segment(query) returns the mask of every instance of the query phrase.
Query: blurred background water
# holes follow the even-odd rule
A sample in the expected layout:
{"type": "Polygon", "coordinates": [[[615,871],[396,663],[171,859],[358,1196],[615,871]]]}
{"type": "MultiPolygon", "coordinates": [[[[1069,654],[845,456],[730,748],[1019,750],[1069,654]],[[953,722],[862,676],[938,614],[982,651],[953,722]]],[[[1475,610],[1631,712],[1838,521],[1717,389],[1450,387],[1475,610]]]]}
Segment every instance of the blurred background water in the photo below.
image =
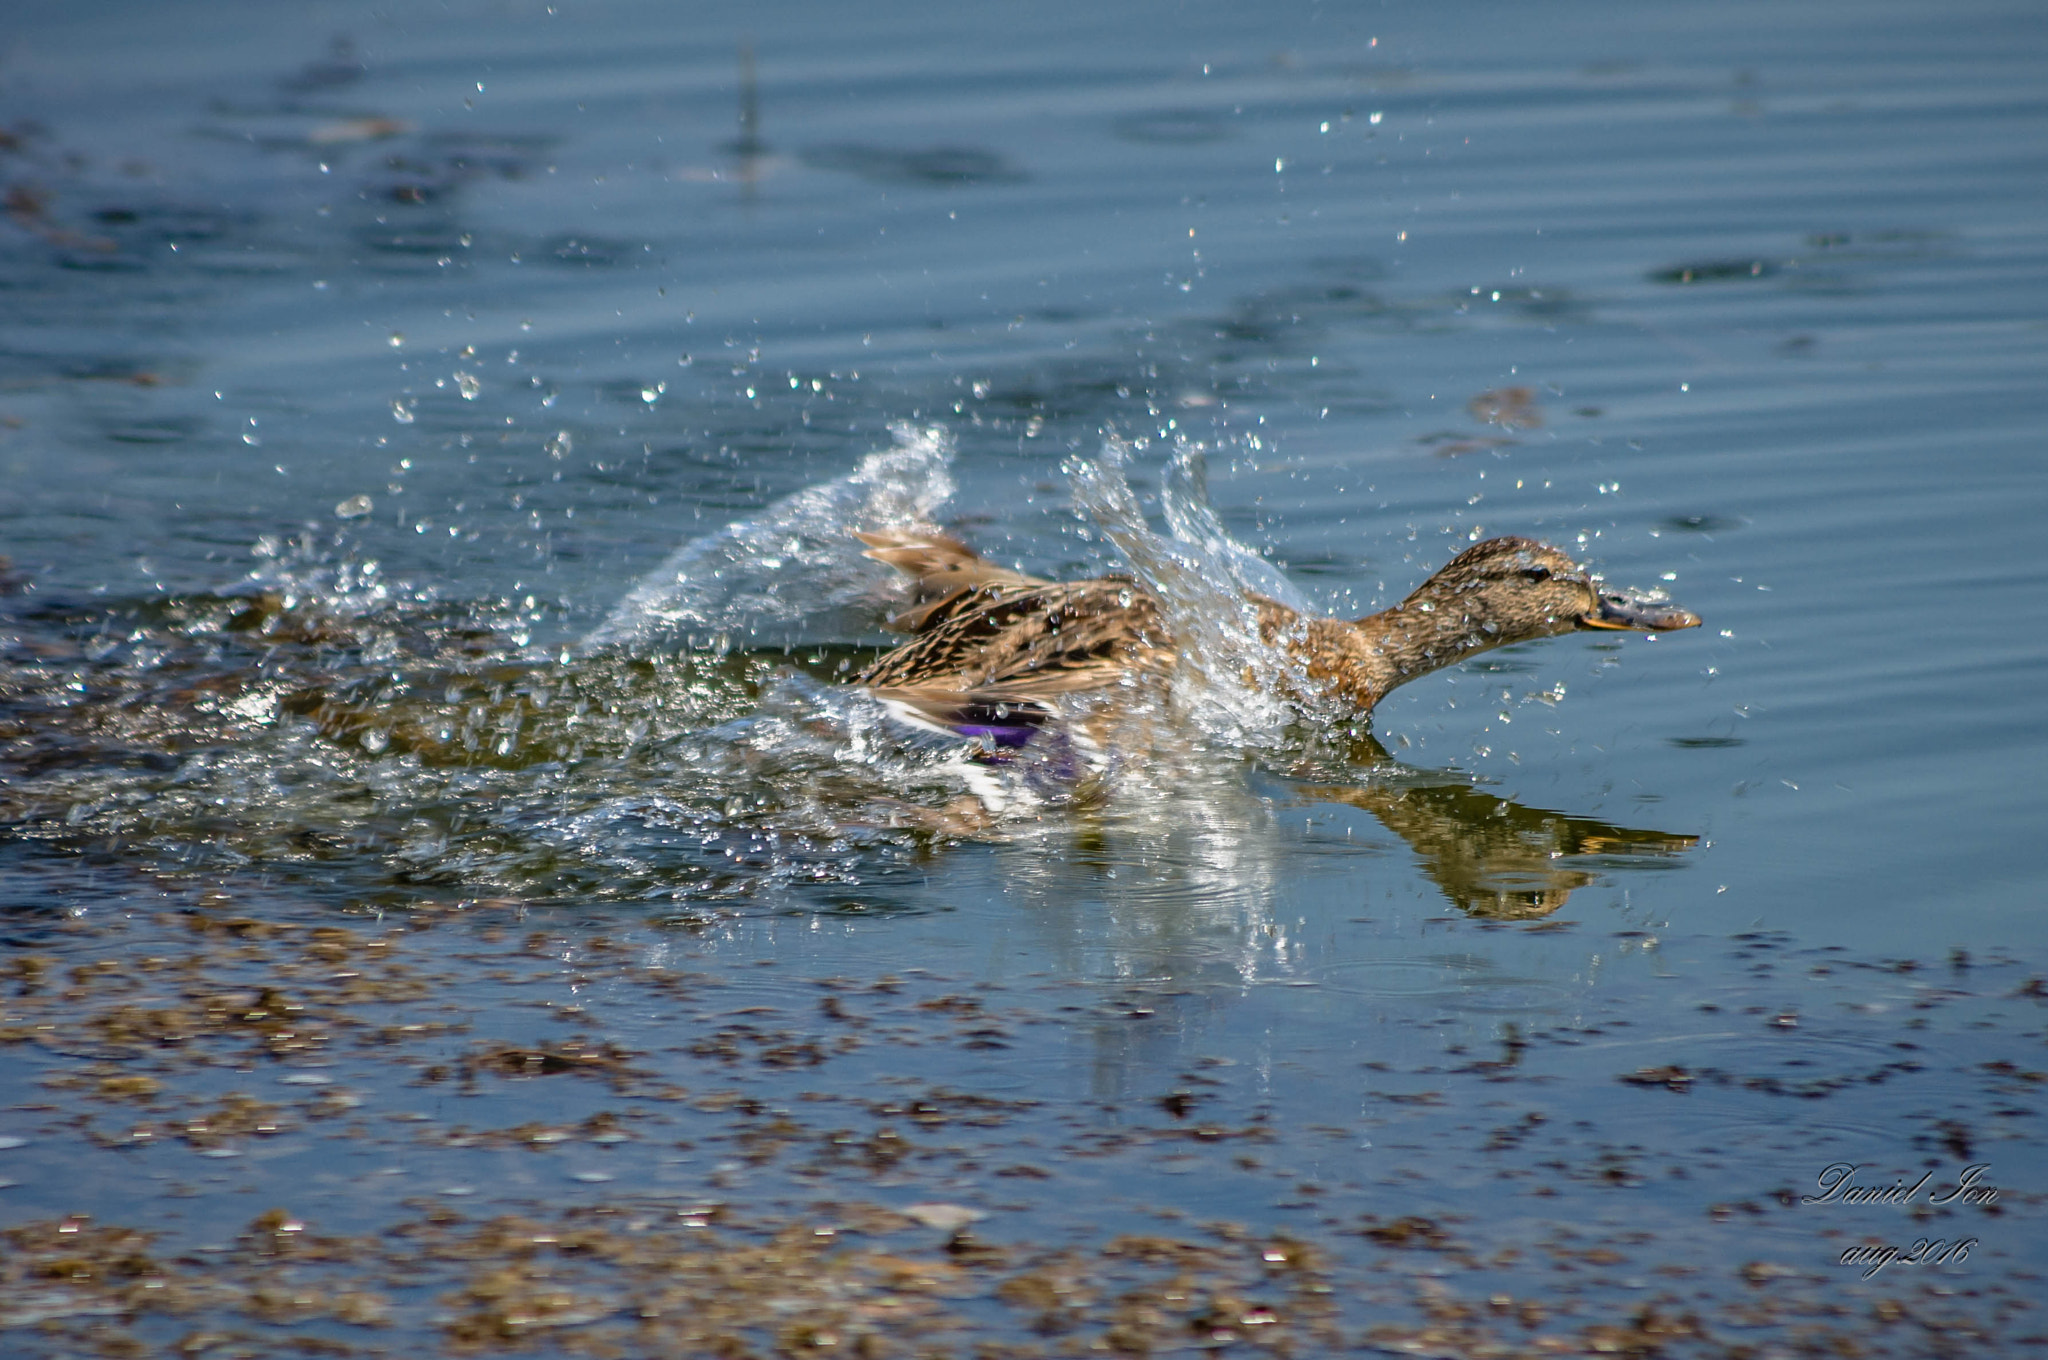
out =
{"type": "MultiPolygon", "coordinates": [[[[1699,1239],[1714,1207],[1808,1184],[1826,1162],[2000,1172],[2006,1212],[1949,1282],[1991,1292],[2043,1264],[2029,1063],[2039,1058],[2044,725],[2034,703],[2048,622],[2039,439],[2048,408],[2048,27],[2029,4],[1611,6],[683,6],[640,3],[57,5],[29,2],[0,51],[0,632],[0,850],[10,951],[65,966],[145,955],[213,899],[282,930],[415,920],[486,951],[503,918],[559,935],[562,999],[593,933],[692,968],[768,1011],[815,1001],[756,976],[940,977],[924,1046],[754,1074],[781,1096],[909,1079],[1041,1102],[1032,1138],[1133,1121],[1210,1065],[1236,1073],[1209,1098],[1274,1141],[1260,1169],[1115,1156],[1031,1178],[880,1182],[878,1198],[1002,1199],[1021,1239],[1086,1238],[1112,1210],[1293,1222],[1268,1180],[1318,1185],[1326,1221],[1451,1220],[1519,1298],[1557,1288],[1496,1254],[1582,1220],[1644,1230],[1623,1272],[1683,1263],[1708,1311],[1753,1289],[1754,1244],[1699,1239]],[[604,650],[583,642],[680,545],[859,468],[903,423],[954,449],[939,517],[994,557],[1052,574],[1114,566],[1059,469],[1113,432],[1141,442],[1132,480],[1149,499],[1177,440],[1202,444],[1223,523],[1333,613],[1390,604],[1474,538],[1527,533],[1704,615],[1696,634],[1564,639],[1495,653],[1402,690],[1374,715],[1381,755],[1335,772],[1252,753],[1159,807],[1055,812],[991,836],[946,823],[944,778],[917,752],[863,765],[830,739],[831,680],[882,641],[873,612],[604,650]],[[984,1046],[939,1043],[950,987],[1006,987],[1030,1016],[984,1046]],[[1560,1150],[1505,1172],[1494,1082],[1521,1072],[1560,1150]],[[1426,1101],[1386,1072],[1469,1072],[1426,1101]],[[1644,1148],[1707,1172],[1636,1174],[1644,1148]],[[1520,1178],[1514,1214],[1489,1218],[1500,1180],[1520,1178]]],[[[90,1057],[21,1033],[4,1049],[5,1220],[163,1221],[217,1239],[335,1156],[390,1161],[379,1134],[281,1134],[211,1191],[174,1146],[86,1151],[55,1136],[82,1097],[37,1094],[90,1057]]],[[[772,1205],[803,1193],[644,1159],[616,1180],[519,1189],[460,1144],[432,1154],[510,1204],[656,1187],[772,1205]]],[[[1832,1231],[1891,1232],[1894,1221],[1775,1206],[1769,1248],[1791,1277],[1862,1289],[1832,1231]]],[[[689,1042],[709,1021],[660,1018],[622,981],[589,1032],[638,1051],[689,1042]]],[[[383,1232],[405,1201],[351,1175],[320,1188],[328,1215],[383,1232]]],[[[555,1118],[512,1084],[428,1111],[455,1124],[555,1118]]],[[[510,1034],[517,994],[479,974],[447,983],[482,1033],[510,1034]]],[[[349,1078],[372,1103],[403,1098],[366,1057],[349,1078]]],[[[1325,1250],[1358,1261],[1402,1245],[1353,1234],[1325,1250]]],[[[654,1064],[686,1087],[702,1052],[654,1064]]]]}

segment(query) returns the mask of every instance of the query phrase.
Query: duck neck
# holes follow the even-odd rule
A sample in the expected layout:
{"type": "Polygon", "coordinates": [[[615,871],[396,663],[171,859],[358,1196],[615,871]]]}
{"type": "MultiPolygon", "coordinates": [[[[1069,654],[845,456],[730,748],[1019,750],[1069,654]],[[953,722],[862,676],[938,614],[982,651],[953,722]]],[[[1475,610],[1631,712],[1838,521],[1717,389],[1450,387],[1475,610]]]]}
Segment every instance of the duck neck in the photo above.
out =
{"type": "Polygon", "coordinates": [[[1476,654],[1511,641],[1500,628],[1436,602],[1412,599],[1356,621],[1349,626],[1360,641],[1380,658],[1387,680],[1381,693],[1476,654]]]}
{"type": "Polygon", "coordinates": [[[1304,616],[1271,600],[1257,599],[1261,635],[1266,642],[1283,647],[1301,667],[1301,674],[1311,688],[1338,699],[1362,713],[1369,712],[1384,694],[1405,678],[1358,625],[1341,620],[1304,616]]]}
{"type": "Polygon", "coordinates": [[[1283,646],[1302,665],[1304,678],[1314,687],[1365,714],[1394,688],[1473,654],[1512,640],[1461,613],[1412,599],[1387,610],[1353,621],[1305,617],[1272,601],[1258,600],[1261,631],[1267,641],[1283,646]]]}

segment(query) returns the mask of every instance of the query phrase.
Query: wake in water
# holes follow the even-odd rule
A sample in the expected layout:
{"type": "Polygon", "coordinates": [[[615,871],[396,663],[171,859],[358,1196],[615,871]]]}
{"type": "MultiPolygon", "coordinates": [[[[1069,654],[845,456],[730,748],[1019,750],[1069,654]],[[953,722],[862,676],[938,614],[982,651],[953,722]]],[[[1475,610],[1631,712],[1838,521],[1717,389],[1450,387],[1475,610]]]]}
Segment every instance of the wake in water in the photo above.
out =
{"type": "Polygon", "coordinates": [[[1550,911],[1572,885],[1491,888],[1486,864],[1511,862],[1525,879],[1577,844],[1674,846],[1672,839],[1595,827],[1566,846],[1549,815],[1513,822],[1488,811],[1484,832],[1463,826],[1473,801],[1416,797],[1382,753],[1268,695],[1286,689],[1293,660],[1260,638],[1247,594],[1302,605],[1286,580],[1223,530],[1204,493],[1199,453],[1176,449],[1162,491],[1165,532],[1149,525],[1128,483],[1122,443],[1069,466],[1076,499],[1161,609],[1185,657],[1162,692],[1083,695],[1014,749],[914,723],[850,680],[876,655],[854,641],[905,604],[905,579],[865,554],[854,530],[928,531],[953,489],[943,431],[907,430],[849,472],[681,547],[577,646],[539,651],[533,601],[468,600],[394,581],[340,539],[259,543],[251,576],[227,592],[51,607],[16,596],[0,615],[0,823],[18,843],[108,854],[161,875],[257,875],[313,903],[411,905],[425,898],[666,902],[690,920],[738,907],[829,911],[911,900],[936,843],[989,842],[1010,883],[1061,898],[1062,855],[1107,853],[1159,887],[1159,921],[1197,910],[1237,941],[1265,909],[1286,842],[1246,779],[1246,752],[1312,778],[1319,801],[1355,802],[1427,852],[1456,903],[1486,912],[1550,911]]]}

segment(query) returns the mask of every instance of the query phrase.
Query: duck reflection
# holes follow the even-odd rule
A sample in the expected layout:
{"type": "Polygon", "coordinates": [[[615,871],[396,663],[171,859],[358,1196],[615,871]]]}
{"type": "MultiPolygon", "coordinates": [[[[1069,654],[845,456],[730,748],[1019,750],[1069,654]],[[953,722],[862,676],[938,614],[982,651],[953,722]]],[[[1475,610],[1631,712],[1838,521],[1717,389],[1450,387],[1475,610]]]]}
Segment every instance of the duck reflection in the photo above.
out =
{"type": "MultiPolygon", "coordinates": [[[[1527,806],[1485,792],[1466,781],[1404,769],[1401,778],[1366,784],[1309,783],[1295,786],[1302,802],[1345,804],[1367,812],[1411,847],[1425,872],[1454,907],[1472,917],[1503,920],[1536,919],[1556,913],[1576,890],[1596,882],[1597,875],[1584,861],[1599,856],[1672,857],[1698,845],[1696,836],[1622,826],[1527,806]]],[[[1351,753],[1355,760],[1379,768],[1396,767],[1385,748],[1369,736],[1359,740],[1351,753]]]]}
{"type": "MultiPolygon", "coordinates": [[[[1348,743],[1338,760],[1319,750],[1268,773],[1278,778],[1246,780],[1243,763],[1189,761],[1093,807],[1069,806],[1060,817],[1014,821],[973,838],[997,841],[1003,889],[1029,913],[1038,939],[1066,971],[1156,998],[1193,990],[1215,1001],[1214,984],[1311,980],[1328,964],[1327,951],[1306,937],[1285,904],[1300,893],[1317,894],[1303,876],[1327,873],[1330,862],[1289,823],[1288,810],[1341,805],[1368,813],[1413,852],[1423,877],[1458,913],[1486,921],[1536,921],[1555,915],[1577,891],[1618,873],[1656,868],[1700,844],[1693,835],[1626,826],[1526,805],[1474,787],[1470,777],[1400,765],[1370,737],[1348,743]]],[[[1495,987],[1500,981],[1477,955],[1460,954],[1456,965],[1418,964],[1452,993],[1495,987]]],[[[1368,842],[1340,870],[1349,879],[1373,852],[1368,842]]]]}
{"type": "MultiPolygon", "coordinates": [[[[1259,798],[1243,782],[1241,771],[1176,767],[1169,789],[1159,780],[1142,802],[1128,796],[1116,810],[1072,808],[1071,837],[1047,864],[1012,866],[1013,884],[1044,879],[1043,892],[1054,892],[1057,879],[1092,870],[1118,917],[1156,901],[1167,918],[1194,916],[1201,921],[1154,922],[1143,935],[1213,929],[1224,915],[1234,918],[1239,939],[1262,930],[1273,897],[1287,876],[1281,861],[1299,851],[1273,823],[1272,810],[1339,804],[1366,812],[1413,851],[1423,873],[1451,906],[1472,919],[1533,921],[1556,914],[1576,891],[1599,882],[1602,869],[1646,869],[1698,846],[1695,835],[1622,825],[1527,805],[1477,788],[1469,776],[1402,765],[1372,736],[1349,740],[1341,767],[1321,758],[1272,771],[1283,780],[1278,797],[1259,798]]],[[[1050,847],[1015,831],[1037,852],[1050,847]]]]}
{"type": "Polygon", "coordinates": [[[1436,1063],[1446,1034],[1491,1043],[1500,1017],[1542,1016],[1566,1004],[1603,965],[1567,938],[1486,944],[1465,932],[1452,947],[1345,927],[1325,936],[1293,909],[1329,892],[1355,902],[1368,875],[1387,880],[1397,892],[1413,881],[1403,867],[1374,875],[1371,844],[1354,847],[1332,865],[1288,813],[1340,805],[1367,813],[1413,852],[1424,880],[1462,915],[1481,922],[1542,921],[1562,909],[1574,893],[1618,874],[1660,867],[1700,844],[1692,835],[1626,826],[1534,807],[1474,787],[1468,776],[1401,765],[1369,736],[1334,754],[1318,750],[1268,772],[1280,781],[1246,780],[1242,763],[1180,769],[1148,790],[1153,797],[1075,813],[1036,837],[1015,830],[1001,857],[1001,877],[1055,975],[1083,980],[1096,999],[1077,1027],[1091,1084],[1109,1123],[1162,1122],[1132,1098],[1172,1099],[1162,1082],[1193,1093],[1220,1079],[1201,1054],[1252,1052],[1257,1070],[1241,1079],[1260,1084],[1363,1016],[1373,1018],[1375,1053],[1436,1063]],[[1346,882],[1311,883],[1334,869],[1346,882]]]}

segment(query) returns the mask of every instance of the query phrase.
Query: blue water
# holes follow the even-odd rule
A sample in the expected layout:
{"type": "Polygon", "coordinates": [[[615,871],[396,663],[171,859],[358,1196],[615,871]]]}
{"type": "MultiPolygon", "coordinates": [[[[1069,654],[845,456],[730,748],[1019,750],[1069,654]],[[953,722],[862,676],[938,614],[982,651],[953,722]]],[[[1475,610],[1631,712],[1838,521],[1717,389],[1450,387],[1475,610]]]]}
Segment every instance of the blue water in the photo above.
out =
{"type": "MultiPolygon", "coordinates": [[[[1646,1301],[1710,1319],[1669,1346],[1704,1354],[1821,1325],[1876,1353],[1907,1346],[1885,1306],[2017,1345],[2025,1272],[2040,1270],[2038,1088],[2043,723],[2034,702],[2048,622],[2037,441],[2048,414],[2048,31],[2028,5],[1427,6],[754,7],[522,4],[21,8],[0,73],[0,554],[0,842],[15,979],[0,1047],[0,1207],[18,1280],[65,1214],[164,1232],[167,1289],[210,1278],[231,1292],[172,1314],[140,1294],[33,1297],[66,1327],[109,1316],[156,1345],[193,1322],[439,1345],[458,1274],[391,1288],[390,1331],[354,1332],[334,1308],[266,1316],[212,1255],[273,1204],[398,1251],[422,1196],[455,1185],[469,1221],[692,1196],[765,1233],[818,1201],[976,1206],[1012,1277],[1056,1243],[1101,1258],[1119,1231],[1225,1220],[1315,1242],[1342,1308],[1281,1310],[1295,1346],[1461,1347],[1633,1322],[1646,1301]],[[1323,608],[1350,616],[1393,602],[1473,539],[1526,533],[1702,614],[1698,632],[1530,643],[1406,686],[1373,715],[1384,758],[1311,762],[1293,747],[1223,753],[1172,795],[973,828],[938,816],[960,790],[901,751],[850,761],[828,682],[886,639],[857,607],[594,649],[591,633],[683,544],[855,470],[906,422],[954,448],[940,520],[1004,563],[1059,576],[1119,565],[1074,508],[1063,464],[1122,435],[1152,510],[1175,442],[1203,444],[1223,524],[1323,608]],[[261,988],[320,928],[354,931],[438,979],[427,993],[319,1001],[337,1036],[383,1007],[470,1026],[302,1048],[249,1020],[138,1048],[107,1026],[114,992],[30,986],[96,960],[185,959],[188,973],[137,973],[144,1000],[261,988]],[[824,1147],[902,1088],[1034,1101],[907,1159],[805,1174],[797,1151],[741,1156],[778,1116],[824,1147]],[[570,1072],[453,1086],[421,1070],[574,1033],[622,1047],[696,1103],[665,1103],[570,1072]],[[1797,1201],[1831,1160],[1950,1180],[1985,1162],[2006,1198],[1930,1219],[1797,1201]],[[312,1100],[287,1069],[354,1091],[360,1115],[305,1104],[277,1134],[166,1132],[227,1091],[312,1100]],[[1375,1285],[1379,1270],[1551,1307],[1424,1338],[1426,1289],[1375,1285]],[[1967,1260],[1858,1275],[1841,1251],[1929,1227],[1982,1239],[1967,1260]],[[624,1108],[631,1142],[467,1143],[447,1131],[579,1124],[624,1108]],[[738,1024],[821,1044],[819,1061],[695,1047],[738,1024]],[[887,1016],[842,1054],[817,978],[887,1016]],[[1457,1250],[1359,1235],[1365,1218],[1444,1224],[1457,1250]],[[132,1070],[162,1087],[135,1109],[96,1083],[132,1070]],[[1573,1231],[1617,1255],[1559,1274],[1573,1231]],[[679,1003],[654,968],[697,977],[679,1003]]],[[[1036,1337],[1019,1288],[960,1305],[944,1346],[1036,1337]]],[[[627,1315],[502,1331],[545,1352],[627,1315]]],[[[1108,1297],[1074,1305],[1077,1345],[1115,1325],[1108,1297]]],[[[632,1269],[610,1256],[579,1288],[632,1293],[632,1269]]],[[[0,1307],[20,1346],[63,1347],[0,1307]]]]}

